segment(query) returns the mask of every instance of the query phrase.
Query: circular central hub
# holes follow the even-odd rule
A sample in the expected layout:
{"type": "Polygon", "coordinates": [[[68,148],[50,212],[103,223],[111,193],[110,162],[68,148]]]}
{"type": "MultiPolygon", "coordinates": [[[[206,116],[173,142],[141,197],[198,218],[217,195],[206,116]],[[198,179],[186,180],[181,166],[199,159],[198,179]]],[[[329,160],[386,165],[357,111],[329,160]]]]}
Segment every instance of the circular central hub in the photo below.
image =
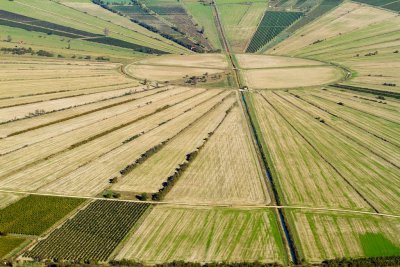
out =
{"type": "MultiPolygon", "coordinates": [[[[237,57],[241,77],[245,85],[252,89],[277,89],[303,87],[308,87],[327,84],[335,82],[343,78],[344,72],[340,69],[334,66],[318,61],[290,57],[261,55],[239,54],[235,56],[237,57]]],[[[127,73],[136,78],[163,82],[179,80],[189,76],[200,76],[205,73],[212,74],[219,73],[229,70],[229,65],[226,56],[221,54],[198,54],[194,55],[170,55],[154,57],[149,59],[142,60],[129,65],[124,69],[127,73]]]]}

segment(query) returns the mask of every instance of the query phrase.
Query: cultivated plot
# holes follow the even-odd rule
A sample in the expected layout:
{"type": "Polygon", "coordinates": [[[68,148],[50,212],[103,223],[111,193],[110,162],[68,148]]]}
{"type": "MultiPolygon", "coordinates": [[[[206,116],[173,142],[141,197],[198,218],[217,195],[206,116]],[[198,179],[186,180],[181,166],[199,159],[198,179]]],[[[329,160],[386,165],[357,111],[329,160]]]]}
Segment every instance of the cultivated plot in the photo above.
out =
{"type": "Polygon", "coordinates": [[[23,244],[25,240],[24,238],[11,236],[0,236],[0,259],[6,258],[6,256],[23,244]]]}
{"type": "Polygon", "coordinates": [[[287,88],[308,87],[332,83],[341,80],[343,77],[343,72],[342,70],[332,66],[317,66],[315,67],[299,67],[287,68],[265,69],[258,69],[244,70],[242,73],[246,84],[249,88],[258,89],[278,89],[287,88]]]}
{"type": "Polygon", "coordinates": [[[252,210],[215,208],[181,208],[170,206],[156,206],[137,230],[127,239],[124,245],[117,255],[115,259],[130,259],[138,261],[143,261],[150,264],[178,260],[197,262],[240,262],[244,261],[251,262],[257,261],[264,262],[273,262],[286,263],[282,242],[279,235],[278,226],[273,213],[267,209],[256,209],[252,210]]]}
{"type": "Polygon", "coordinates": [[[183,131],[167,144],[158,152],[139,165],[129,173],[123,177],[123,179],[114,185],[112,189],[117,191],[131,194],[136,193],[155,193],[160,189],[162,184],[170,176],[174,174],[179,165],[187,162],[187,155],[195,150],[204,143],[209,134],[214,131],[226,116],[225,112],[232,106],[235,101],[235,97],[231,97],[223,102],[223,104],[219,105],[192,125],[183,131]]]}
{"type": "MultiPolygon", "coordinates": [[[[318,175],[310,181],[314,183],[316,178],[326,177],[326,189],[335,194],[346,194],[340,199],[344,201],[343,205],[349,205],[353,208],[358,207],[373,210],[377,212],[394,212],[398,210],[397,205],[398,187],[393,185],[399,183],[398,174],[398,161],[393,162],[374,151],[363,142],[352,137],[346,132],[339,132],[335,127],[331,127],[324,119],[293,105],[273,92],[263,92],[259,98],[262,104],[269,107],[273,114],[279,118],[282,124],[289,128],[300,141],[304,144],[302,149],[292,151],[295,155],[292,166],[296,168],[303,160],[302,150],[309,148],[311,153],[315,155],[317,161],[310,159],[304,161],[305,167],[319,162],[325,165],[332,175],[318,175]],[[340,184],[341,190],[332,187],[332,177],[338,178],[336,184],[340,184]],[[353,207],[354,202],[359,203],[353,207]]],[[[330,200],[328,204],[341,205],[335,197],[330,200]]],[[[281,191],[287,195],[289,191],[286,187],[281,191]]],[[[277,156],[274,165],[279,164],[278,160],[283,160],[277,156]]],[[[279,183],[285,183],[287,178],[279,179],[279,183]]],[[[341,110],[342,105],[336,104],[336,110],[341,110]]],[[[323,168],[317,166],[315,170],[319,173],[323,168]]],[[[269,135],[271,131],[266,130],[262,133],[269,135]]],[[[306,180],[297,178],[302,184],[306,180]]],[[[329,194],[325,194],[319,198],[323,199],[329,194]]],[[[357,111],[361,117],[365,113],[357,111]]],[[[396,126],[392,125],[391,130],[395,130],[396,126]]],[[[274,142],[267,142],[268,146],[274,142]]],[[[321,183],[313,185],[319,187],[321,183]]],[[[374,140],[375,136],[369,136],[374,140]]],[[[284,172],[281,169],[278,174],[284,172]]],[[[301,198],[306,194],[300,194],[301,198]]],[[[301,188],[297,187],[296,192],[301,188]]],[[[316,191],[323,191],[315,188],[316,191]]],[[[313,205],[321,205],[317,203],[313,205]]]]}
{"type": "Polygon", "coordinates": [[[290,37],[270,50],[270,54],[284,55],[291,54],[306,47],[333,37],[339,36],[348,32],[376,23],[395,18],[396,14],[391,12],[366,6],[362,6],[356,3],[349,2],[341,5],[337,8],[297,31],[290,37]]]}
{"type": "Polygon", "coordinates": [[[400,245],[399,238],[400,222],[399,218],[381,217],[381,216],[352,213],[329,212],[293,211],[288,210],[286,213],[290,219],[292,225],[295,230],[295,237],[305,261],[311,263],[320,262],[325,259],[329,259],[347,257],[357,258],[364,257],[397,256],[400,252],[400,245]]]}
{"type": "Polygon", "coordinates": [[[91,203],[72,218],[65,222],[61,227],[56,229],[48,236],[42,240],[23,256],[38,258],[36,257],[51,259],[56,258],[69,259],[73,260],[78,258],[82,259],[99,260],[103,261],[107,260],[110,255],[120,242],[150,206],[149,204],[117,201],[98,200],[91,203]]]}
{"type": "Polygon", "coordinates": [[[0,232],[7,233],[12,233],[30,235],[40,235],[50,227],[65,216],[67,215],[84,202],[84,199],[72,198],[67,198],[48,196],[30,195],[0,210],[0,232]]]}
{"type": "Polygon", "coordinates": [[[201,150],[190,166],[185,170],[176,184],[167,195],[165,199],[169,201],[190,203],[247,204],[254,204],[269,203],[270,199],[266,187],[266,182],[251,140],[249,131],[245,119],[244,115],[240,107],[234,107],[228,114],[226,118],[201,150]]]}

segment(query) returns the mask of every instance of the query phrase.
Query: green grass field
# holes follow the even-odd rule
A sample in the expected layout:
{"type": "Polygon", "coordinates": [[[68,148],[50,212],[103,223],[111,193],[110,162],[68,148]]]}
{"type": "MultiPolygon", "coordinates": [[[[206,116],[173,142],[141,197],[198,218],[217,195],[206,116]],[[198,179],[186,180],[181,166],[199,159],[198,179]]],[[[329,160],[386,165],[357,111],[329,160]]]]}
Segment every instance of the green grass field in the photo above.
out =
{"type": "Polygon", "coordinates": [[[228,261],[232,262],[249,261],[287,263],[283,245],[280,236],[278,226],[272,211],[265,209],[249,209],[209,208],[184,208],[164,206],[159,206],[154,209],[130,238],[126,240],[125,244],[117,255],[117,259],[130,259],[144,262],[151,264],[176,260],[188,260],[196,262],[228,261]]]}
{"type": "Polygon", "coordinates": [[[320,262],[321,259],[329,259],[345,257],[368,257],[391,256],[398,256],[400,253],[400,246],[398,230],[400,225],[400,220],[397,218],[392,218],[370,215],[327,212],[290,210],[286,211],[289,216],[291,226],[296,229],[296,240],[300,246],[302,256],[310,263],[320,262]]]}
{"type": "Polygon", "coordinates": [[[267,2],[236,0],[232,1],[226,0],[217,0],[216,2],[219,13],[220,11],[221,20],[231,47],[235,53],[240,53],[244,52],[253,35],[256,30],[258,25],[262,18],[265,10],[267,7],[267,2]]]}
{"type": "MultiPolygon", "coordinates": [[[[106,27],[109,32],[109,36],[129,42],[140,44],[162,50],[163,50],[166,44],[142,34],[99,18],[89,15],[54,1],[45,1],[35,0],[31,1],[24,0],[20,1],[8,1],[4,3],[1,8],[7,11],[28,15],[34,18],[43,20],[81,30],[99,34],[103,34],[106,27]]],[[[168,51],[185,53],[186,49],[170,45],[165,49],[168,51]]]]}
{"type": "Polygon", "coordinates": [[[84,200],[76,198],[68,198],[44,196],[30,195],[8,206],[0,211],[0,232],[30,235],[39,235],[41,234],[54,224],[72,211],[84,202],[84,200]]]}
{"type": "Polygon", "coordinates": [[[10,236],[0,236],[0,259],[4,258],[5,256],[21,245],[26,240],[23,238],[16,237],[10,236]]]}
{"type": "Polygon", "coordinates": [[[13,47],[17,46],[26,48],[30,47],[35,50],[39,50],[41,49],[53,52],[69,58],[75,55],[77,58],[89,55],[93,57],[103,56],[119,61],[130,61],[133,59],[139,59],[145,56],[141,53],[135,52],[129,49],[95,43],[77,39],[71,39],[54,35],[47,35],[42,33],[27,31],[22,29],[4,26],[0,26],[0,28],[4,36],[1,36],[0,43],[0,47],[13,47]],[[12,38],[12,42],[5,41],[8,34],[12,38]]]}

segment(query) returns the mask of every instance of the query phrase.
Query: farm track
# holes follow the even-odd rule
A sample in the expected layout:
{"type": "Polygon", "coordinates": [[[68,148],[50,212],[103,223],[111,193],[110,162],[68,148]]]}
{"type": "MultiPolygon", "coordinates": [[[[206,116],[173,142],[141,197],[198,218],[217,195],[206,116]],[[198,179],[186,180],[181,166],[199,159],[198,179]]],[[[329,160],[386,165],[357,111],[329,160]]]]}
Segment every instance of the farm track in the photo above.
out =
{"type": "Polygon", "coordinates": [[[62,197],[75,198],[79,198],[91,200],[96,200],[117,201],[124,202],[145,203],[159,205],[167,205],[193,207],[223,207],[234,208],[257,209],[267,208],[276,209],[285,209],[319,211],[349,213],[370,215],[383,217],[400,218],[400,214],[379,213],[373,212],[352,210],[350,209],[325,208],[321,207],[294,206],[288,205],[270,205],[260,204],[248,205],[244,205],[216,204],[209,203],[199,204],[194,204],[189,202],[161,201],[151,201],[129,200],[110,198],[97,197],[74,195],[65,195],[61,194],[29,192],[25,191],[7,190],[0,189],[0,192],[8,193],[25,194],[36,195],[49,196],[62,197]]]}
{"type": "Polygon", "coordinates": [[[385,138],[370,131],[358,125],[343,117],[336,114],[328,109],[324,108],[317,104],[298,95],[290,92],[288,93],[317,108],[334,117],[338,118],[363,131],[381,140],[399,148],[400,148],[400,145],[397,144],[390,141],[385,138]]]}
{"type": "Polygon", "coordinates": [[[370,207],[377,213],[380,213],[378,209],[356,188],[330,161],[319,151],[315,145],[311,143],[311,141],[306,138],[283,114],[269,101],[267,99],[264,95],[261,94],[261,96],[280,116],[282,118],[290,125],[292,129],[296,131],[303,139],[306,143],[310,145],[313,149],[321,158],[324,161],[329,165],[330,165],[333,170],[354,190],[368,205],[370,207]]]}
{"type": "MultiPolygon", "coordinates": [[[[355,138],[348,134],[344,131],[327,123],[325,123],[325,125],[334,131],[338,133],[352,141],[356,143],[367,150],[371,153],[385,161],[400,170],[400,166],[388,159],[372,150],[372,149],[355,138]]],[[[275,92],[273,92],[274,94],[286,102],[290,104],[303,112],[307,114],[312,118],[315,118],[315,114],[313,114],[309,112],[290,101],[284,97],[280,95],[275,92]]]]}

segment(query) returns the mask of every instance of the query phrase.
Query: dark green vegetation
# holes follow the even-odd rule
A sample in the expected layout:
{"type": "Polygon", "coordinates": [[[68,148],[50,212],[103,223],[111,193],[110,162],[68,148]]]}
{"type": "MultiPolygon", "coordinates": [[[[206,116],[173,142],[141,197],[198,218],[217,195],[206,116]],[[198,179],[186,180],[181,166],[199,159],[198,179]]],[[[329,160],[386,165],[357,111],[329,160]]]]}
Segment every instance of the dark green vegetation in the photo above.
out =
{"type": "Polygon", "coordinates": [[[17,237],[9,236],[0,236],[0,259],[1,259],[11,252],[16,248],[22,244],[25,240],[25,239],[17,237]]]}
{"type": "Polygon", "coordinates": [[[95,34],[89,32],[83,31],[53,23],[37,19],[2,10],[0,10],[0,25],[24,29],[25,30],[46,33],[44,34],[51,35],[57,35],[75,39],[81,38],[85,38],[86,41],[110,45],[125,48],[131,49],[135,51],[146,53],[151,53],[164,54],[165,52],[155,49],[139,45],[114,38],[103,35],[95,34]]]}
{"type": "Polygon", "coordinates": [[[386,96],[395,98],[400,99],[400,94],[395,92],[385,91],[381,90],[377,90],[369,88],[355,86],[349,85],[340,84],[336,84],[332,86],[334,87],[353,91],[356,91],[373,94],[380,96],[386,96]]]}
{"type": "Polygon", "coordinates": [[[357,2],[363,3],[367,4],[384,8],[395,11],[400,11],[400,1],[392,0],[354,0],[357,2]]]}
{"type": "Polygon", "coordinates": [[[366,256],[370,257],[389,256],[393,256],[400,255],[400,248],[395,245],[389,240],[385,238],[382,234],[378,233],[367,233],[360,236],[361,244],[364,252],[366,256]]]}
{"type": "Polygon", "coordinates": [[[295,12],[273,11],[266,11],[263,18],[248,47],[246,51],[248,53],[252,53],[256,52],[265,45],[273,39],[280,33],[300,18],[304,14],[301,12],[295,12]]]}
{"type": "Polygon", "coordinates": [[[346,259],[346,258],[327,260],[322,262],[321,266],[324,267],[337,267],[341,266],[364,267],[369,267],[390,266],[399,266],[400,264],[400,256],[394,256],[392,257],[378,257],[362,258],[354,259],[350,258],[346,259]]]}
{"type": "Polygon", "coordinates": [[[53,258],[77,260],[75,259],[100,260],[105,261],[144,213],[150,206],[150,204],[117,201],[97,200],[81,211],[75,216],[59,228],[54,231],[45,239],[39,242],[26,256],[38,259],[42,258],[55,259],[53,258]]]}
{"type": "Polygon", "coordinates": [[[39,235],[76,208],[84,202],[84,199],[46,196],[30,195],[8,206],[0,211],[0,232],[7,233],[11,233],[31,235],[39,235]]]}

